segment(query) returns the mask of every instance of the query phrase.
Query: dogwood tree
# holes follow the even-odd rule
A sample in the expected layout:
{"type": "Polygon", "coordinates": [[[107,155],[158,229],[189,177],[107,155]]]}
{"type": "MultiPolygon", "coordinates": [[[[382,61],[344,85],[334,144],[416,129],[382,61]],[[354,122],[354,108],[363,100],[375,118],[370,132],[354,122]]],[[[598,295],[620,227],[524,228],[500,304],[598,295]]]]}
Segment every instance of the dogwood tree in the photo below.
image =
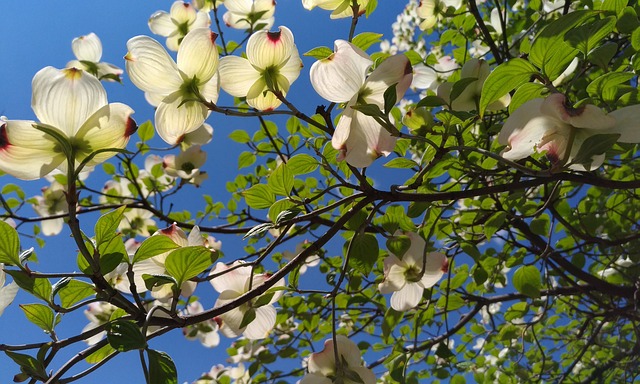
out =
{"type": "MultiPolygon", "coordinates": [[[[73,40],[66,68],[45,67],[33,75],[31,106],[37,120],[28,120],[7,111],[0,121],[0,169],[2,174],[0,237],[0,315],[20,311],[24,323],[43,332],[37,342],[0,342],[16,382],[70,383],[117,368],[114,356],[131,355],[147,383],[175,383],[186,380],[197,383],[278,383],[565,382],[634,382],[640,374],[640,220],[639,175],[640,109],[637,72],[640,68],[640,5],[628,0],[409,1],[391,26],[359,23],[386,10],[377,0],[302,0],[298,11],[311,13],[322,27],[347,26],[340,38],[309,44],[277,11],[293,5],[266,0],[201,0],[169,3],[148,17],[149,35],[132,36],[122,51],[122,63],[102,63],[103,43],[94,32],[73,40]],[[204,347],[219,351],[208,372],[184,372],[171,356],[204,347]],[[144,100],[155,108],[155,116],[137,115],[125,100],[109,101],[103,83],[124,81],[130,100],[144,100]],[[187,339],[180,350],[159,350],[157,341],[177,331],[187,339]],[[211,140],[244,145],[241,153],[210,152],[211,140]],[[54,269],[40,267],[38,258],[61,259],[54,269]],[[212,195],[206,191],[213,183],[226,186],[226,194],[212,195]],[[28,197],[24,189],[37,182],[42,194],[28,197]]],[[[2,324],[7,333],[16,325],[2,324]]]]}

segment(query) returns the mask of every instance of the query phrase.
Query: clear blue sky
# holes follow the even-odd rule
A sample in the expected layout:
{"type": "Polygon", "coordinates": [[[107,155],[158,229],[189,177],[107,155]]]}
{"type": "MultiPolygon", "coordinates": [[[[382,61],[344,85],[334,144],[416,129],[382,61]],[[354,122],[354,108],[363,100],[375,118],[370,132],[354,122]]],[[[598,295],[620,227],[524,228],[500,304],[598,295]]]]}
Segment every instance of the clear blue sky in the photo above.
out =
{"type": "MultiPolygon", "coordinates": [[[[50,65],[61,69],[72,58],[71,39],[94,31],[101,39],[103,44],[103,60],[124,67],[123,57],[126,52],[126,43],[129,38],[142,34],[153,36],[147,26],[147,19],[155,11],[161,9],[168,11],[173,1],[133,1],[112,0],[99,2],[89,1],[40,2],[26,6],[24,2],[4,1],[0,3],[0,50],[2,57],[0,64],[0,114],[13,119],[35,119],[30,106],[32,76],[39,70],[50,65]]],[[[276,9],[276,25],[286,25],[293,31],[300,54],[320,45],[332,47],[334,38],[347,38],[350,20],[329,21],[329,12],[317,9],[312,12],[303,10],[300,0],[280,0],[276,9]]],[[[247,120],[239,121],[218,120],[218,116],[212,116],[208,121],[215,129],[214,140],[205,148],[209,153],[209,180],[202,189],[195,192],[211,194],[225,202],[224,182],[232,178],[235,171],[237,154],[246,148],[229,140],[227,134],[238,127],[255,128],[256,122],[247,120]]],[[[197,342],[186,341],[178,330],[151,342],[152,348],[169,352],[178,367],[179,382],[190,382],[216,364],[225,364],[226,354],[225,350],[231,340],[222,338],[222,345],[214,349],[206,349],[197,342]]],[[[16,304],[36,302],[34,298],[22,292],[0,319],[0,343],[19,343],[44,341],[47,337],[35,326],[28,323],[16,304]]],[[[96,373],[80,381],[84,383],[118,382],[127,383],[144,382],[136,353],[121,354],[96,373]]],[[[75,270],[75,249],[65,230],[58,240],[49,240],[47,248],[37,250],[41,264],[31,267],[49,272],[75,270]]],[[[125,102],[136,111],[134,118],[141,123],[153,117],[153,110],[144,100],[143,93],[130,83],[125,74],[123,85],[113,83],[105,85],[110,102],[125,102]]],[[[378,9],[369,20],[361,19],[357,32],[370,31],[384,33],[389,38],[391,24],[402,10],[405,2],[400,0],[381,0],[378,9]]],[[[312,58],[303,58],[305,67],[289,95],[292,100],[305,100],[301,105],[311,115],[317,104],[324,102],[313,92],[308,79],[308,70],[313,62],[312,58]]],[[[79,312],[66,316],[57,332],[61,338],[77,334],[87,322],[83,314],[79,312]]],[[[10,382],[18,368],[0,354],[0,382],[10,382]]],[[[228,240],[223,237],[223,249],[227,255],[232,256],[242,252],[242,242],[228,240]]],[[[37,194],[46,181],[21,182],[29,197],[37,194]]],[[[17,180],[5,175],[0,181],[0,186],[17,180]]],[[[202,299],[205,305],[214,303],[211,289],[208,297],[202,299]]],[[[93,223],[84,217],[85,227],[91,234],[93,223]]],[[[239,40],[241,35],[234,31],[224,37],[239,40]]],[[[23,239],[23,247],[36,246],[28,239],[23,239]]],[[[57,358],[51,368],[58,368],[64,361],[57,358]]],[[[231,101],[227,96],[221,99],[222,104],[230,105],[231,101]]],[[[100,188],[102,182],[97,182],[92,186],[100,188]]]]}

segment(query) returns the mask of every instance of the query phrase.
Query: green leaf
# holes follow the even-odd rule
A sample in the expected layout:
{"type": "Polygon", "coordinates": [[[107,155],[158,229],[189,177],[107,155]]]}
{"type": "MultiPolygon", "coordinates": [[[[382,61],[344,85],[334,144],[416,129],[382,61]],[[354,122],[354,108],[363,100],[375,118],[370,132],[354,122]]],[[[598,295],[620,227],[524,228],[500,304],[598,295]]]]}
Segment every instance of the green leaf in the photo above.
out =
{"type": "Polygon", "coordinates": [[[505,221],[507,217],[507,212],[502,211],[494,214],[486,220],[484,227],[484,233],[488,240],[501,228],[505,221]]]}
{"type": "Polygon", "coordinates": [[[155,133],[153,123],[149,120],[147,120],[147,121],[141,124],[138,128],[137,133],[140,138],[143,142],[151,140],[154,136],[155,133]]]}
{"type": "Polygon", "coordinates": [[[15,270],[8,270],[5,272],[13,277],[14,282],[21,288],[39,298],[47,302],[50,302],[52,290],[52,286],[48,279],[44,278],[33,278],[23,271],[15,270]]]}
{"type": "Polygon", "coordinates": [[[512,98],[508,108],[510,115],[519,107],[528,101],[538,98],[543,97],[547,92],[548,94],[548,90],[543,84],[537,83],[525,83],[518,87],[512,98]]]}
{"type": "Polygon", "coordinates": [[[384,343],[390,343],[394,340],[391,337],[393,332],[396,327],[401,321],[405,313],[397,311],[392,308],[388,308],[385,313],[381,327],[384,343]]]}
{"type": "Polygon", "coordinates": [[[453,101],[459,97],[470,84],[477,82],[478,79],[474,77],[465,77],[467,78],[462,78],[454,83],[451,90],[450,97],[450,101],[453,101]]]}
{"type": "Polygon", "coordinates": [[[18,233],[13,227],[0,219],[0,263],[17,266],[20,265],[20,261],[19,257],[20,253],[20,245],[18,233]]]}
{"type": "Polygon", "coordinates": [[[593,156],[604,154],[608,150],[616,143],[620,136],[620,134],[597,134],[586,139],[582,144],[576,156],[573,158],[572,163],[577,164],[582,164],[586,166],[591,164],[593,156]]]}
{"type": "Polygon", "coordinates": [[[177,287],[177,282],[172,276],[164,275],[159,275],[141,274],[145,284],[145,286],[148,290],[152,290],[155,286],[161,286],[167,284],[171,284],[177,287]]]}
{"type": "Polygon", "coordinates": [[[378,258],[379,248],[377,238],[371,234],[365,233],[363,234],[355,234],[352,239],[352,243],[350,249],[349,262],[349,266],[360,272],[364,275],[368,275],[372,270],[378,258]]]}
{"type": "Polygon", "coordinates": [[[513,283],[516,290],[529,297],[536,298],[540,297],[540,290],[542,286],[540,272],[537,267],[531,265],[529,266],[522,266],[516,270],[513,276],[513,283]]]}
{"type": "Polygon", "coordinates": [[[491,72],[483,84],[482,92],[479,103],[480,114],[483,115],[488,105],[499,99],[514,89],[530,81],[532,76],[538,72],[532,64],[523,59],[516,58],[500,65],[491,72]]]}
{"type": "Polygon", "coordinates": [[[638,15],[633,7],[627,6],[623,10],[619,15],[616,27],[620,33],[630,34],[637,30],[638,27],[640,27],[640,22],[638,19],[638,15]]]}
{"type": "Polygon", "coordinates": [[[170,237],[161,235],[156,235],[148,238],[143,241],[135,252],[133,260],[133,264],[175,249],[179,247],[170,237]]]}
{"type": "Polygon", "coordinates": [[[522,319],[528,313],[529,304],[525,302],[519,302],[512,305],[505,313],[504,317],[506,321],[511,321],[515,319],[522,319]]]}
{"type": "Polygon", "coordinates": [[[19,365],[22,372],[26,374],[30,377],[35,378],[41,381],[47,381],[47,374],[45,369],[43,363],[29,355],[14,352],[10,351],[5,351],[6,355],[19,365]]]}
{"type": "Polygon", "coordinates": [[[91,284],[78,280],[72,279],[63,287],[58,290],[57,293],[60,298],[62,307],[67,308],[80,301],[95,294],[95,287],[91,284]]]}
{"type": "Polygon", "coordinates": [[[555,80],[564,70],[577,54],[578,50],[570,46],[564,42],[564,36],[569,31],[595,15],[597,12],[590,10],[578,10],[562,16],[545,27],[534,40],[529,53],[529,60],[543,72],[551,80],[555,80]]]}
{"type": "Polygon", "coordinates": [[[98,246],[98,251],[100,255],[100,271],[103,275],[114,270],[118,265],[126,260],[128,261],[128,256],[126,248],[124,244],[122,235],[118,233],[114,233],[113,237],[107,241],[105,238],[98,246]]]}
{"type": "Polygon", "coordinates": [[[635,73],[625,72],[610,72],[598,77],[587,86],[587,93],[593,98],[601,99],[606,102],[615,102],[624,93],[628,92],[631,89],[630,80],[635,77],[635,73]]]}
{"type": "Polygon", "coordinates": [[[176,384],[178,383],[176,366],[168,354],[164,352],[147,349],[147,353],[149,365],[149,382],[156,384],[176,384]]]}
{"type": "Polygon", "coordinates": [[[393,236],[387,239],[386,244],[388,251],[394,255],[399,259],[402,259],[405,253],[407,252],[411,245],[411,241],[409,237],[404,235],[397,236],[393,236]]]}
{"type": "Polygon", "coordinates": [[[374,44],[380,43],[382,38],[383,34],[381,34],[370,32],[362,32],[354,37],[352,40],[353,44],[364,51],[365,51],[369,48],[374,44]]]}
{"type": "Polygon", "coordinates": [[[234,141],[240,143],[245,144],[251,142],[251,138],[245,130],[242,130],[238,129],[240,130],[235,130],[229,134],[229,138],[234,141]]]}
{"type": "Polygon", "coordinates": [[[110,345],[116,350],[120,352],[124,352],[132,350],[139,350],[146,347],[146,342],[141,332],[140,327],[131,321],[121,320],[117,320],[107,324],[106,328],[107,334],[107,339],[110,345]]]}
{"type": "Polygon", "coordinates": [[[169,254],[165,262],[165,267],[168,274],[174,277],[177,281],[179,286],[184,282],[198,275],[214,263],[217,252],[215,253],[203,246],[190,246],[176,249],[169,254]]]}
{"type": "Polygon", "coordinates": [[[392,85],[386,89],[383,95],[384,105],[384,114],[387,115],[389,114],[394,106],[397,102],[397,94],[396,87],[397,83],[392,85]]]}
{"type": "Polygon", "coordinates": [[[20,307],[23,311],[28,320],[45,331],[47,333],[51,333],[54,328],[54,314],[53,310],[49,307],[45,305],[41,304],[21,304],[20,307]]]}
{"type": "Polygon", "coordinates": [[[127,207],[126,206],[122,206],[117,209],[107,213],[101,216],[96,222],[94,232],[95,230],[96,244],[100,247],[101,242],[106,242],[111,241],[117,231],[117,229],[123,217],[124,212],[127,207]]]}
{"type": "Polygon", "coordinates": [[[256,155],[252,152],[248,151],[244,151],[239,155],[238,160],[238,169],[242,169],[243,168],[248,167],[255,163],[256,159],[256,155]]]}
{"type": "Polygon", "coordinates": [[[442,106],[446,104],[446,101],[440,97],[431,95],[427,96],[422,99],[417,103],[416,108],[425,107],[435,107],[442,106]]]}
{"type": "Polygon", "coordinates": [[[416,163],[416,162],[410,159],[404,158],[394,158],[383,165],[384,167],[389,168],[394,168],[409,169],[420,166],[416,163]]]}
{"type": "Polygon", "coordinates": [[[293,174],[289,170],[287,164],[282,163],[272,172],[267,181],[267,184],[270,190],[277,195],[289,196],[294,185],[294,178],[293,174]]]}
{"type": "Polygon", "coordinates": [[[350,108],[352,108],[368,116],[377,117],[383,117],[384,115],[383,113],[377,105],[373,104],[362,104],[360,105],[354,105],[350,108]]]}
{"type": "Polygon", "coordinates": [[[303,54],[303,56],[310,56],[315,58],[318,60],[322,60],[327,58],[333,54],[333,50],[328,47],[324,46],[319,46],[321,47],[316,47],[310,50],[303,54]]]}
{"type": "Polygon", "coordinates": [[[108,344],[105,344],[105,345],[92,353],[88,356],[86,357],[85,361],[90,364],[95,364],[100,362],[110,355],[115,352],[115,349],[108,344]]]}
{"type": "Polygon", "coordinates": [[[276,201],[269,209],[268,216],[269,220],[277,226],[283,219],[279,216],[285,212],[299,212],[299,210],[294,203],[287,198],[276,201]]]}
{"type": "Polygon", "coordinates": [[[294,176],[311,173],[317,169],[320,163],[313,157],[307,154],[299,154],[292,157],[287,161],[287,165],[290,171],[294,176]]]}
{"type": "Polygon", "coordinates": [[[252,228],[243,236],[243,240],[250,237],[258,236],[263,233],[275,227],[272,223],[264,223],[257,225],[252,228]]]}
{"type": "Polygon", "coordinates": [[[565,35],[565,40],[568,45],[582,52],[586,57],[593,48],[595,48],[602,39],[612,32],[615,27],[616,21],[615,17],[609,17],[598,20],[579,26],[568,31],[565,35]]]}
{"type": "Polygon", "coordinates": [[[249,324],[255,320],[256,316],[256,312],[254,308],[249,308],[244,314],[241,322],[239,328],[242,329],[249,325],[249,324]]]}
{"type": "Polygon", "coordinates": [[[276,200],[275,195],[270,189],[267,185],[261,184],[257,184],[246,190],[242,192],[248,206],[255,209],[265,209],[270,207],[276,200]]]}
{"type": "Polygon", "coordinates": [[[473,278],[476,285],[480,285],[484,283],[488,278],[488,274],[487,271],[478,264],[474,270],[473,274],[473,278]]]}

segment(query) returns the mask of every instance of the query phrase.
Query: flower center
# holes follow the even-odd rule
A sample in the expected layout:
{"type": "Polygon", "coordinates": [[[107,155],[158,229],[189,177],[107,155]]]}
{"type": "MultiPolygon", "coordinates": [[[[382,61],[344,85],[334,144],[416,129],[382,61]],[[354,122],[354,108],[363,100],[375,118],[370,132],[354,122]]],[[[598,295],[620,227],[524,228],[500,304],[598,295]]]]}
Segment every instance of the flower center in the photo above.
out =
{"type": "Polygon", "coordinates": [[[420,281],[422,273],[421,269],[414,265],[409,267],[409,268],[405,270],[405,277],[407,282],[416,282],[420,281]]]}

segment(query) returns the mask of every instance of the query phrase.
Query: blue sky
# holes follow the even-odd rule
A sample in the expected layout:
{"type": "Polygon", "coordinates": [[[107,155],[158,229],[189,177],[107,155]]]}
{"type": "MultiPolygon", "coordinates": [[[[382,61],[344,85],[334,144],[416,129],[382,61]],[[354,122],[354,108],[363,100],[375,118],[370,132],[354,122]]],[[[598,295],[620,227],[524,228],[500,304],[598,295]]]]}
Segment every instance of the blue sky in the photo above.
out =
{"type": "MultiPolygon", "coordinates": [[[[129,38],[140,34],[151,35],[146,20],[155,11],[161,9],[169,11],[172,1],[133,1],[112,0],[99,2],[88,1],[38,2],[27,7],[23,2],[1,1],[0,48],[2,59],[0,66],[0,114],[13,119],[35,119],[30,106],[32,76],[39,70],[50,65],[61,69],[72,58],[71,39],[94,31],[101,39],[103,44],[103,60],[124,67],[123,57],[126,52],[126,43],[129,38]]],[[[276,25],[285,25],[293,31],[300,54],[320,45],[332,47],[334,39],[347,37],[351,20],[330,21],[328,12],[318,9],[310,12],[303,9],[300,0],[280,0],[276,9],[276,25]]],[[[206,193],[226,202],[224,183],[235,176],[237,154],[247,148],[230,141],[226,136],[233,130],[239,128],[255,130],[256,122],[251,120],[223,120],[214,115],[208,121],[215,129],[214,140],[205,148],[209,153],[209,180],[198,193],[206,193]]],[[[225,349],[231,340],[223,338],[223,343],[215,349],[206,349],[196,342],[186,341],[178,330],[151,342],[152,348],[169,352],[178,367],[180,382],[192,381],[215,364],[225,364],[226,354],[225,349]]],[[[126,383],[144,382],[136,352],[120,355],[96,373],[80,381],[84,383],[101,383],[107,380],[126,383]]],[[[75,269],[75,249],[65,231],[56,239],[49,240],[47,248],[36,250],[41,263],[31,268],[55,272],[75,269]]],[[[46,338],[36,326],[28,323],[14,302],[0,319],[1,342],[10,344],[42,341],[46,338]]],[[[123,85],[112,83],[105,85],[110,102],[125,102],[136,111],[134,118],[140,123],[153,118],[153,110],[144,100],[143,93],[130,83],[125,76],[123,85]]],[[[398,0],[379,0],[380,5],[370,19],[360,19],[357,32],[372,31],[383,33],[390,39],[390,26],[406,2],[398,0]]],[[[303,101],[298,105],[305,113],[312,114],[317,104],[326,103],[312,91],[308,78],[308,71],[314,59],[304,57],[305,68],[289,93],[289,99],[303,101]]],[[[87,321],[81,312],[65,316],[58,332],[60,337],[68,337],[80,331],[87,321]]],[[[10,382],[18,369],[2,354],[0,358],[0,382],[10,382]]],[[[243,242],[222,238],[224,252],[228,255],[241,255],[243,242]]],[[[46,185],[45,181],[20,182],[30,196],[37,194],[40,188],[46,185]]],[[[33,297],[21,293],[15,302],[26,303],[37,302],[33,297]]],[[[236,31],[229,31],[224,38],[239,40],[242,35],[236,31]]],[[[95,217],[82,219],[90,233],[95,217]]],[[[0,181],[0,185],[17,181],[6,175],[0,181]]],[[[57,358],[51,368],[57,369],[65,360],[57,358]]],[[[232,103],[230,97],[223,97],[219,103],[228,105],[232,103]]],[[[23,239],[23,247],[36,246],[28,239],[23,239]]],[[[207,297],[205,304],[211,304],[215,298],[207,297]]],[[[100,188],[101,182],[95,182],[92,186],[100,188]]]]}

